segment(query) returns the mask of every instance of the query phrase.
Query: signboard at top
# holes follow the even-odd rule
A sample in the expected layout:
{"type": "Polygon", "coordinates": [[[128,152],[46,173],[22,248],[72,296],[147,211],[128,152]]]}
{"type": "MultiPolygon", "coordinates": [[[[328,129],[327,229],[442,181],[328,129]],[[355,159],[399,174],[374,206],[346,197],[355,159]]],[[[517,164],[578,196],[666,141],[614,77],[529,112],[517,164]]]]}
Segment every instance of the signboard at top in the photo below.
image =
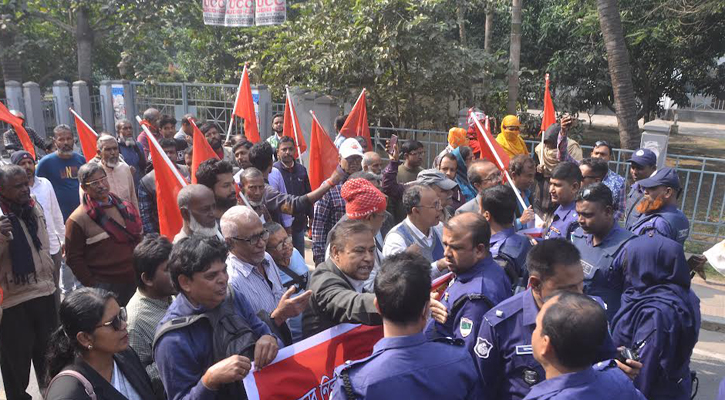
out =
{"type": "Polygon", "coordinates": [[[286,18],[286,0],[202,0],[203,6],[203,17],[205,25],[213,25],[235,27],[243,27],[273,25],[281,24],[285,22],[286,18]]]}

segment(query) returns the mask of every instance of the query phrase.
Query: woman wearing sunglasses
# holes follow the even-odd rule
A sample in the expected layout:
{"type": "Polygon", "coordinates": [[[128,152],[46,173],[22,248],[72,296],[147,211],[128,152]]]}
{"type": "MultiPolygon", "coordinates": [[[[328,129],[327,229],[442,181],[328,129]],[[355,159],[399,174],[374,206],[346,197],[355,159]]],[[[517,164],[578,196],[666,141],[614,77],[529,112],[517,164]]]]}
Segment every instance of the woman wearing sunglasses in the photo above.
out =
{"type": "Polygon", "coordinates": [[[83,288],[70,293],[61,304],[59,313],[61,325],[53,334],[50,340],[47,357],[49,378],[54,378],[49,382],[46,400],[75,399],[83,400],[122,399],[136,400],[154,399],[151,382],[134,351],[128,345],[128,334],[126,328],[126,310],[120,307],[113,293],[98,288],[83,288]]]}

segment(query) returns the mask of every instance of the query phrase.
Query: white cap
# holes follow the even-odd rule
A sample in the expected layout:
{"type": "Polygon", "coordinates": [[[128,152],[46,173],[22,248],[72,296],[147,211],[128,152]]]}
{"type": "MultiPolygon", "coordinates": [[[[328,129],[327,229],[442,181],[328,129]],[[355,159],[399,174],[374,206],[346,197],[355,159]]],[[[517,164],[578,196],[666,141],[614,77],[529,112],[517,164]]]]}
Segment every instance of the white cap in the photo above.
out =
{"type": "Polygon", "coordinates": [[[346,138],[342,143],[339,148],[339,153],[342,158],[346,159],[352,156],[358,156],[363,157],[363,153],[362,148],[359,142],[354,138],[346,138]]]}

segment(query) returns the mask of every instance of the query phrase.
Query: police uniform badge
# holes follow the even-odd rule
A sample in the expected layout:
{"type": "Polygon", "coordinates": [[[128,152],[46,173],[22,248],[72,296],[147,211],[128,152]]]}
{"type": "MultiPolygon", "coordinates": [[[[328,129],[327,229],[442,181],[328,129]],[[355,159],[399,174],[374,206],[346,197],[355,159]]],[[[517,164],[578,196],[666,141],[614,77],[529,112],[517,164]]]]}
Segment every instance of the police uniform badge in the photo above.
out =
{"type": "Polygon", "coordinates": [[[527,385],[532,386],[538,383],[539,379],[539,375],[537,371],[529,368],[527,368],[523,370],[522,377],[524,381],[527,385]]]}
{"type": "Polygon", "coordinates": [[[467,337],[472,331],[473,327],[473,321],[467,318],[461,318],[459,326],[460,333],[463,338],[467,337]]]}
{"type": "Polygon", "coordinates": [[[492,344],[486,339],[478,337],[477,342],[474,348],[474,351],[478,357],[485,359],[489,357],[490,352],[492,348],[492,344]]]}

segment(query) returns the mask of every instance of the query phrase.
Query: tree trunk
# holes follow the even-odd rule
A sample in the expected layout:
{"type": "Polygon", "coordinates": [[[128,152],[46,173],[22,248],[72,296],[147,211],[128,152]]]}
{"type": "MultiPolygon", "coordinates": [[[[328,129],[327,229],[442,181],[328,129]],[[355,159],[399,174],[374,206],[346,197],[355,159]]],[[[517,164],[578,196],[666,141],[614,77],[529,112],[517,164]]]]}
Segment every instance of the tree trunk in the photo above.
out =
{"type": "Polygon", "coordinates": [[[89,20],[89,10],[85,7],[81,7],[77,9],[76,22],[76,34],[77,50],[78,72],[79,79],[85,81],[90,87],[92,84],[92,58],[94,34],[91,28],[89,20]]]}
{"type": "Polygon", "coordinates": [[[485,18],[484,46],[485,53],[490,54],[492,53],[491,46],[491,38],[493,29],[493,25],[494,9],[493,5],[489,2],[486,7],[485,18]]]}
{"type": "Polygon", "coordinates": [[[8,81],[12,80],[22,83],[23,79],[22,68],[20,59],[12,49],[15,43],[16,32],[16,28],[11,15],[4,15],[0,17],[0,49],[5,53],[0,59],[0,65],[3,71],[3,77],[4,81],[8,81]]]}
{"type": "Polygon", "coordinates": [[[466,31],[465,22],[466,0],[458,0],[457,11],[457,23],[459,28],[459,32],[460,44],[465,47],[467,44],[466,31]]]}
{"type": "Polygon", "coordinates": [[[632,75],[618,7],[617,0],[597,0],[597,7],[601,29],[605,43],[607,53],[609,70],[613,89],[615,107],[618,123],[621,146],[628,149],[634,149],[640,146],[640,134],[636,116],[637,108],[632,81],[632,75]]]}
{"type": "Polygon", "coordinates": [[[522,29],[522,24],[521,13],[523,0],[512,0],[512,18],[510,48],[510,72],[508,86],[508,92],[507,113],[512,114],[516,114],[516,110],[519,88],[519,72],[522,29]]]}

